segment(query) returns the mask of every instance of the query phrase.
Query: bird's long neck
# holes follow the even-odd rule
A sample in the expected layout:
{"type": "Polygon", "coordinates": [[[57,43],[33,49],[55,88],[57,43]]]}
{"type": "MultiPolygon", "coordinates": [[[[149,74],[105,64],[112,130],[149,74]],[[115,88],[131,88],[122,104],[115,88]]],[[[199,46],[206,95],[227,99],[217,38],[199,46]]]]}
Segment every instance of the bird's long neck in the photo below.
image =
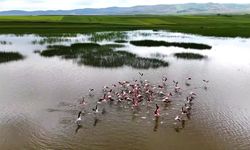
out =
{"type": "Polygon", "coordinates": [[[81,116],[81,112],[78,113],[78,118],[82,117],[81,116]]]}

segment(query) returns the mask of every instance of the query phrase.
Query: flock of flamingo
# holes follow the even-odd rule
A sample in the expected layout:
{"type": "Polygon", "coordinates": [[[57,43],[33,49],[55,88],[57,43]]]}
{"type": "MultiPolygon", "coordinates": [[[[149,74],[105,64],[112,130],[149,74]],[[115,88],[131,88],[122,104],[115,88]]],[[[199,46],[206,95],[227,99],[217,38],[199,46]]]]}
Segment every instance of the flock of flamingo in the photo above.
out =
{"type": "MultiPolygon", "coordinates": [[[[180,124],[183,128],[185,121],[190,119],[191,114],[192,106],[197,95],[197,94],[190,89],[185,89],[179,86],[179,82],[174,80],[170,82],[167,77],[163,76],[159,84],[152,84],[148,81],[143,79],[144,74],[139,71],[140,80],[125,81],[121,81],[117,83],[110,86],[104,86],[102,90],[103,96],[99,98],[96,102],[95,107],[91,111],[95,114],[103,114],[107,111],[104,109],[100,110],[100,106],[105,105],[108,103],[124,104],[133,110],[134,110],[140,107],[151,106],[155,105],[155,109],[152,113],[152,118],[153,116],[157,122],[161,115],[161,111],[160,104],[164,104],[167,105],[171,104],[175,100],[174,96],[186,92],[188,93],[185,97],[183,105],[181,106],[178,114],[173,118],[174,124],[180,124]]],[[[80,110],[79,110],[77,118],[75,122],[79,129],[83,123],[85,111],[87,107],[86,96],[82,97],[78,104],[80,110]]],[[[202,86],[194,88],[193,89],[202,88],[207,89],[208,80],[202,80],[203,83],[202,86]]],[[[190,76],[185,79],[185,84],[188,88],[192,79],[190,76]]],[[[95,89],[89,89],[88,97],[93,97],[95,93],[95,89]]],[[[177,130],[181,129],[178,126],[177,130]]]]}

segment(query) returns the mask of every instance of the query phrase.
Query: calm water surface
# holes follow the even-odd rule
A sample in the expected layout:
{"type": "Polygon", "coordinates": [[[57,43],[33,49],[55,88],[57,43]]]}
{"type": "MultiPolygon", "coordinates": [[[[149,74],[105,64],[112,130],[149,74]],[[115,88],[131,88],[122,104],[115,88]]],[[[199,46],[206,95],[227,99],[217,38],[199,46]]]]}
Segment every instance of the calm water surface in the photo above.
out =
{"type": "MultiPolygon", "coordinates": [[[[168,62],[170,66],[145,69],[140,69],[126,65],[119,67],[95,66],[77,63],[75,59],[64,59],[60,57],[43,57],[33,51],[38,50],[45,50],[48,44],[35,44],[31,41],[43,39],[36,35],[25,35],[21,36],[9,35],[0,35],[0,41],[8,41],[12,44],[0,45],[0,51],[17,51],[26,56],[24,60],[0,63],[0,149],[65,149],[108,150],[112,149],[127,150],[150,150],[163,149],[176,150],[180,149],[193,150],[197,149],[212,150],[227,150],[250,149],[250,58],[250,39],[234,38],[224,38],[208,37],[159,31],[131,31],[126,33],[129,40],[141,40],[148,39],[172,42],[188,42],[208,44],[212,46],[212,50],[198,50],[173,47],[138,47],[125,43],[125,47],[116,49],[133,53],[139,57],[154,58],[168,62]],[[208,89],[198,88],[194,90],[198,95],[193,106],[191,119],[186,122],[184,129],[176,132],[174,119],[180,110],[185,94],[176,96],[174,102],[168,107],[161,106],[161,116],[157,122],[153,115],[154,105],[148,108],[142,105],[140,110],[135,111],[128,107],[116,104],[103,106],[107,113],[103,115],[95,115],[91,113],[91,109],[102,94],[101,90],[104,85],[110,85],[119,81],[139,79],[138,71],[144,73],[143,78],[155,84],[159,83],[164,75],[168,77],[171,84],[173,80],[178,80],[181,87],[186,90],[201,86],[203,78],[209,80],[208,89]],[[81,96],[86,96],[88,105],[82,126],[79,130],[74,122],[79,110],[78,102],[81,96]],[[203,55],[207,58],[200,60],[178,59],[173,55],[178,52],[191,52],[203,55]],[[95,97],[87,97],[89,88],[95,88],[95,97]],[[191,86],[185,86],[185,77],[192,77],[191,86]]],[[[89,42],[90,35],[79,35],[69,37],[64,37],[70,40],[50,44],[61,44],[69,46],[74,43],[89,42]]],[[[111,41],[102,40],[97,43],[101,44],[115,43],[111,41]]]]}

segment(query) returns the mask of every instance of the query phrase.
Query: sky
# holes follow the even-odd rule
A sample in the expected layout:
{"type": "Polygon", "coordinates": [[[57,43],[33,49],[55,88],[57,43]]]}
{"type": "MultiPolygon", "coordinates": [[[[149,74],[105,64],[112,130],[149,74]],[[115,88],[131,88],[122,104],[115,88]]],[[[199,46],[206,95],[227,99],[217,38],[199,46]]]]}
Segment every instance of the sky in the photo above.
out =
{"type": "Polygon", "coordinates": [[[0,11],[13,10],[26,10],[30,11],[35,10],[68,10],[72,9],[91,8],[102,8],[115,6],[122,7],[126,7],[138,5],[146,5],[167,4],[176,4],[193,2],[198,3],[214,2],[217,3],[250,3],[250,0],[219,0],[221,1],[215,0],[0,0],[0,11]]]}

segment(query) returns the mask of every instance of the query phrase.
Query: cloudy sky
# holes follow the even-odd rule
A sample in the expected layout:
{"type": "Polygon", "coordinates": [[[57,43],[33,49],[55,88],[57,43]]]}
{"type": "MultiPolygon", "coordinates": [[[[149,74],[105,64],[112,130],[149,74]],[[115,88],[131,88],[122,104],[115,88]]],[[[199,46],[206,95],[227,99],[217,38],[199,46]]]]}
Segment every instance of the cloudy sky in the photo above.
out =
{"type": "Polygon", "coordinates": [[[9,10],[60,10],[58,9],[64,10],[82,8],[100,8],[114,6],[126,7],[130,6],[141,5],[145,5],[164,4],[168,4],[183,3],[194,2],[201,3],[210,2],[231,3],[250,3],[250,1],[248,0],[219,0],[221,1],[215,0],[0,0],[0,11],[9,10]]]}

